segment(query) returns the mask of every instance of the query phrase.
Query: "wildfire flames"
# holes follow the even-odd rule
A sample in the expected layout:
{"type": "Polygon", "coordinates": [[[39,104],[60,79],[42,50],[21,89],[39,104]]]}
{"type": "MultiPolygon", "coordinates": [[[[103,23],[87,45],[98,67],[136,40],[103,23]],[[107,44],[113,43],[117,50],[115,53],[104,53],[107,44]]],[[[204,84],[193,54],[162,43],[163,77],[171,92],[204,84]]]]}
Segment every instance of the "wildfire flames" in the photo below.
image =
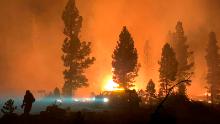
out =
{"type": "Polygon", "coordinates": [[[108,77],[105,81],[106,83],[104,86],[103,90],[106,91],[112,91],[121,90],[125,90],[123,88],[119,88],[119,84],[116,83],[112,80],[113,79],[108,77]]]}

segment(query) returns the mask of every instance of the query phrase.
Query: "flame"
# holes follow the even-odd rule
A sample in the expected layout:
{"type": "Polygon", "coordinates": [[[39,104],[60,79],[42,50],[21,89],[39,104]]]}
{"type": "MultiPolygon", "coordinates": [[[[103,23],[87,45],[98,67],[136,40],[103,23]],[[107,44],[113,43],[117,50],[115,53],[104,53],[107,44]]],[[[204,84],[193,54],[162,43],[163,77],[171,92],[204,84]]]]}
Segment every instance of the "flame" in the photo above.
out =
{"type": "MultiPolygon", "coordinates": [[[[113,81],[112,76],[108,75],[110,76],[106,76],[105,81],[104,79],[105,85],[104,83],[103,91],[119,91],[124,90],[124,88],[120,88],[119,85],[118,83],[117,85],[117,83],[113,81]]],[[[135,86],[128,89],[132,90],[133,90],[133,89],[137,91],[139,90],[139,88],[136,84],[135,86]]]]}
{"type": "Polygon", "coordinates": [[[106,91],[112,91],[121,90],[125,90],[123,88],[119,88],[119,84],[116,83],[116,81],[115,83],[111,77],[110,79],[110,76],[105,80],[106,84],[105,84],[103,89],[106,91]]]}
{"type": "Polygon", "coordinates": [[[108,81],[104,88],[106,91],[112,91],[116,90],[119,85],[112,80],[108,80],[108,81]]]}

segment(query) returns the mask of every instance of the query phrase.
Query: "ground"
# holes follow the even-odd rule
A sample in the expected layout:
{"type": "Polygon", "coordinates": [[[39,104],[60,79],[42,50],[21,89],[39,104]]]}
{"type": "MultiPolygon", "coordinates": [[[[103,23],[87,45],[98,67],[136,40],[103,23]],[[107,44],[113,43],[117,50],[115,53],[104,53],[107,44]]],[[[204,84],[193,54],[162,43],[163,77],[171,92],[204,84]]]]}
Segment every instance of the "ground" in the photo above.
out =
{"type": "Polygon", "coordinates": [[[170,99],[168,103],[167,101],[160,110],[156,114],[155,111],[157,105],[143,105],[138,108],[132,108],[122,109],[118,108],[116,109],[112,108],[112,109],[98,111],[86,110],[76,111],[68,109],[63,109],[56,106],[50,106],[44,111],[40,112],[40,114],[31,115],[27,116],[12,114],[14,115],[6,115],[1,118],[0,123],[3,124],[34,124],[71,124],[75,123],[84,124],[139,124],[158,123],[181,124],[219,124],[220,120],[220,106],[218,105],[205,104],[205,103],[193,101],[186,101],[174,100],[170,99]]]}

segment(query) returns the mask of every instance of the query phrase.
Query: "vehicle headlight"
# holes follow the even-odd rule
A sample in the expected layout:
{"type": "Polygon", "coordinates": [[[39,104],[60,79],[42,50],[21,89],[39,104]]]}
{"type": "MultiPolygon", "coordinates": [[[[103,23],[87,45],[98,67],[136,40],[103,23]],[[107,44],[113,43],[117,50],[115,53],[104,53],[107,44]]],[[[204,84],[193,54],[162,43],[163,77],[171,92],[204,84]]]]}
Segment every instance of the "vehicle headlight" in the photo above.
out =
{"type": "Polygon", "coordinates": [[[103,101],[104,103],[105,101],[105,103],[109,101],[109,99],[108,98],[104,98],[103,101]]]}
{"type": "Polygon", "coordinates": [[[62,103],[63,102],[62,99],[56,99],[57,104],[58,103],[62,103]]]}

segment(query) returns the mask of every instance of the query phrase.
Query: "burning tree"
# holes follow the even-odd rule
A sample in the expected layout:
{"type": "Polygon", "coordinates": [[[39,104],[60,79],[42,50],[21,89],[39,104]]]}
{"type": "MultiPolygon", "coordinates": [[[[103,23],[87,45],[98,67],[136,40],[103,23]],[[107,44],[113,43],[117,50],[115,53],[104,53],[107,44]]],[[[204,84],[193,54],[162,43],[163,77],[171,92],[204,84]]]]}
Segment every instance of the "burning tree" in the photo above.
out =
{"type": "Polygon", "coordinates": [[[72,96],[73,91],[74,91],[84,86],[88,86],[88,80],[85,75],[85,69],[87,69],[94,62],[95,58],[93,57],[89,57],[89,56],[91,52],[91,42],[84,42],[86,41],[81,42],[78,36],[82,25],[82,16],[79,15],[79,12],[76,6],[75,0],[69,0],[66,6],[62,16],[63,21],[65,26],[64,30],[64,34],[66,37],[63,44],[62,49],[63,53],[62,59],[64,63],[65,69],[63,73],[65,82],[63,88],[63,94],[66,96],[72,96]]]}
{"type": "Polygon", "coordinates": [[[209,36],[209,40],[207,50],[207,55],[205,56],[207,63],[208,67],[207,82],[210,86],[211,100],[213,104],[215,102],[217,98],[217,93],[220,91],[218,91],[220,87],[220,82],[219,84],[220,78],[220,54],[218,53],[219,49],[218,45],[217,47],[217,42],[215,33],[214,32],[210,32],[209,36]]]}
{"type": "Polygon", "coordinates": [[[134,86],[133,83],[135,78],[138,74],[138,70],[139,66],[138,61],[138,56],[136,48],[134,47],[134,43],[133,39],[130,34],[126,27],[123,27],[123,29],[120,35],[119,36],[119,40],[115,49],[112,56],[113,59],[112,63],[113,71],[113,79],[117,84],[118,82],[119,86],[124,88],[127,89],[134,86]]]}
{"type": "Polygon", "coordinates": [[[176,59],[175,53],[171,47],[168,43],[166,43],[163,48],[162,51],[161,59],[159,63],[160,67],[159,70],[160,76],[159,74],[160,81],[160,85],[159,96],[163,96],[167,94],[170,87],[176,79],[177,70],[178,66],[178,63],[176,59]]]}
{"type": "MultiPolygon", "coordinates": [[[[189,46],[186,44],[187,40],[186,35],[185,37],[184,30],[182,24],[182,22],[178,21],[176,27],[176,32],[172,34],[172,33],[169,34],[172,41],[171,40],[172,47],[173,47],[176,54],[176,56],[178,63],[178,68],[177,77],[178,81],[180,81],[184,80],[189,77],[189,76],[193,74],[193,70],[194,63],[192,57],[193,59],[193,52],[191,51],[189,51],[189,46]]],[[[178,86],[178,91],[179,95],[186,95],[186,84],[189,85],[191,84],[189,83],[183,83],[179,85],[178,86]]]]}

